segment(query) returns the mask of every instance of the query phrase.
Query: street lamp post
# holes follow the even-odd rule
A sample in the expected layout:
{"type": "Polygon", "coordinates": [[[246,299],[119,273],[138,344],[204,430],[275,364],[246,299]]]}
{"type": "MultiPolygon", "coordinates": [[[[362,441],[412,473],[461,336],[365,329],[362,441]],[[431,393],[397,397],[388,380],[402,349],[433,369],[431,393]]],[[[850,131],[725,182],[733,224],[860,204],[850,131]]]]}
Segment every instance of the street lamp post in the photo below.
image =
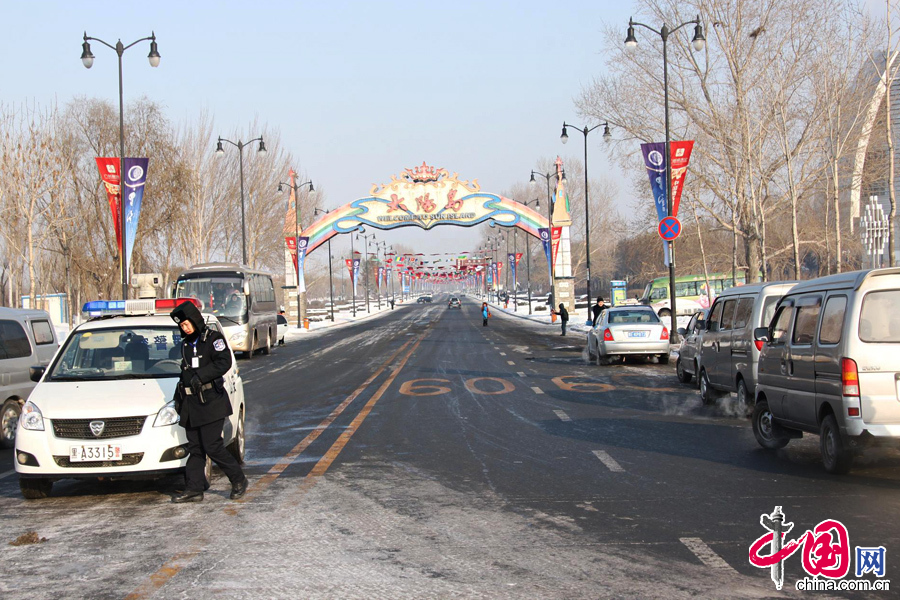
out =
{"type": "Polygon", "coordinates": [[[115,51],[118,57],[118,68],[120,133],[119,138],[120,152],[119,175],[119,212],[121,247],[120,257],[120,270],[123,300],[127,299],[128,287],[128,275],[126,261],[127,252],[125,230],[126,217],[125,212],[125,200],[123,195],[125,179],[124,168],[125,151],[124,146],[124,116],[123,93],[123,63],[122,58],[125,51],[143,41],[150,41],[150,51],[148,58],[151,67],[159,67],[160,57],[155,36],[155,32],[151,32],[151,36],[139,39],[126,46],[119,39],[114,46],[98,38],[90,37],[84,31],[83,42],[83,51],[81,57],[84,67],[90,69],[94,60],[89,41],[96,41],[115,51]]]}
{"type": "MultiPolygon", "coordinates": [[[[705,46],[705,39],[703,29],[699,16],[695,19],[687,21],[670,30],[665,23],[657,30],[645,24],[634,21],[630,18],[626,38],[624,42],[626,49],[631,50],[636,48],[638,44],[634,30],[634,26],[640,26],[660,36],[663,44],[663,55],[664,75],[663,79],[664,95],[665,142],[666,165],[667,216],[673,216],[672,179],[671,164],[668,78],[667,53],[667,42],[669,35],[690,24],[695,24],[694,35],[691,46],[697,51],[702,51],[705,46]]],[[[674,241],[668,241],[669,257],[669,287],[671,315],[670,332],[670,339],[675,343],[678,339],[676,309],[674,241]]]]}
{"type": "Polygon", "coordinates": [[[378,250],[380,246],[386,249],[387,245],[386,241],[379,242],[373,242],[376,250],[376,263],[379,269],[376,273],[376,285],[377,293],[378,309],[381,310],[381,284],[382,280],[381,275],[381,261],[378,256],[378,250]]]}
{"type": "MultiPolygon", "coordinates": [[[[285,187],[294,191],[295,229],[295,244],[297,276],[296,292],[297,296],[297,328],[300,329],[302,325],[301,304],[301,287],[299,265],[300,242],[299,244],[300,229],[299,191],[306,186],[309,186],[309,191],[310,197],[314,199],[316,194],[312,180],[299,184],[279,182],[277,190],[281,194],[285,187]]],[[[294,171],[290,171],[290,179],[293,180],[294,171]]]]}
{"type": "MultiPolygon", "coordinates": [[[[333,278],[333,268],[332,264],[333,258],[331,254],[331,238],[329,238],[327,243],[328,245],[327,249],[329,257],[329,275],[330,297],[330,317],[333,323],[334,321],[334,301],[333,278]]],[[[320,214],[327,214],[331,211],[316,207],[314,210],[314,216],[320,214]]],[[[312,184],[310,181],[311,190],[312,192],[312,184]]]]}
{"type": "MultiPolygon", "coordinates": [[[[553,204],[550,191],[550,179],[556,175],[555,173],[551,174],[547,174],[532,170],[529,185],[534,187],[538,184],[535,179],[535,174],[545,178],[547,183],[548,224],[548,228],[550,236],[550,242],[552,247],[552,232],[553,228],[552,221],[552,210],[553,204]]],[[[555,290],[554,267],[551,252],[550,271],[549,275],[551,288],[550,294],[549,303],[552,311],[555,305],[555,290]]]]}
{"type": "Polygon", "coordinates": [[[589,221],[589,192],[588,169],[588,136],[590,132],[600,127],[604,127],[603,138],[607,142],[611,139],[611,135],[608,122],[601,123],[589,128],[587,126],[580,128],[564,123],[562,129],[561,140],[564,145],[568,140],[567,127],[571,126],[584,134],[584,184],[585,214],[585,234],[586,256],[586,281],[587,305],[587,318],[586,325],[592,324],[591,309],[591,263],[589,221]]]}
{"type": "Polygon", "coordinates": [[[365,235],[358,232],[356,236],[358,240],[361,236],[364,241],[364,251],[363,256],[365,260],[365,285],[366,307],[366,312],[370,314],[369,287],[369,280],[368,273],[369,269],[368,260],[368,253],[369,239],[374,240],[376,234],[371,234],[365,235]]]}
{"type": "Polygon", "coordinates": [[[240,141],[234,142],[219,136],[215,153],[217,157],[223,156],[225,152],[222,143],[226,142],[234,146],[239,150],[240,185],[241,209],[241,227],[242,249],[242,263],[246,266],[248,261],[247,257],[245,215],[244,186],[243,159],[243,149],[255,141],[259,142],[257,153],[262,156],[266,155],[267,151],[262,136],[252,139],[247,143],[240,141]]]}
{"type": "MultiPolygon", "coordinates": [[[[527,272],[527,287],[528,309],[528,314],[531,315],[532,313],[531,290],[530,277],[530,241],[529,236],[526,235],[526,250],[527,272]]],[[[539,199],[535,199],[524,203],[525,207],[533,203],[538,210],[540,207],[539,199]]]]}

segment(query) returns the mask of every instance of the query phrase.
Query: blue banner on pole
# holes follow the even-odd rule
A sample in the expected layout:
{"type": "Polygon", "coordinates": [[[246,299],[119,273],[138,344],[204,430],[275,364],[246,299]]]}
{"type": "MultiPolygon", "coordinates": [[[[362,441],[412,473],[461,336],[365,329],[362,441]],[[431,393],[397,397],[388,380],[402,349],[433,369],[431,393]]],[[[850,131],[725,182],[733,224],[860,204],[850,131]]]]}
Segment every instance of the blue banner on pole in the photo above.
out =
{"type": "Polygon", "coordinates": [[[551,286],[552,284],[552,255],[551,234],[549,228],[539,228],[538,230],[539,234],[547,260],[548,270],[548,279],[551,279],[551,286]]]}
{"type": "Polygon", "coordinates": [[[510,271],[511,276],[513,283],[513,289],[515,288],[516,274],[516,257],[515,253],[508,253],[508,260],[510,271]]]}
{"type": "Polygon", "coordinates": [[[353,294],[355,299],[357,292],[357,285],[358,277],[360,266],[360,258],[353,258],[353,294]]]}
{"type": "Polygon", "coordinates": [[[137,230],[148,166],[148,158],[124,158],[123,179],[124,183],[123,194],[125,205],[125,236],[127,252],[126,263],[126,270],[130,271],[130,264],[137,230]]]}
{"type": "Polygon", "coordinates": [[[306,292],[304,273],[304,265],[308,247],[309,237],[299,236],[296,238],[297,258],[297,267],[299,291],[302,293],[306,292]]]}
{"type": "Polygon", "coordinates": [[[641,144],[642,152],[650,181],[653,196],[659,220],[663,220],[668,214],[667,199],[667,187],[665,179],[666,175],[666,162],[665,143],[663,142],[641,144]]]}

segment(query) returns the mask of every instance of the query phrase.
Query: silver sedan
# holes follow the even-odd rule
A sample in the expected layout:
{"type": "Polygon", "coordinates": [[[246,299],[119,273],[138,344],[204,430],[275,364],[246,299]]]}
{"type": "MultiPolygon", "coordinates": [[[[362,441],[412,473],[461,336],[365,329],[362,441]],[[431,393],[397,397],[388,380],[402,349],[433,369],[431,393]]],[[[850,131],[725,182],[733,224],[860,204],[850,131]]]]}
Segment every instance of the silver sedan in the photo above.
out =
{"type": "Polygon", "coordinates": [[[669,350],[669,331],[650,306],[622,306],[610,308],[603,312],[598,323],[588,334],[588,350],[591,357],[598,357],[598,362],[608,362],[614,357],[629,355],[636,355],[650,357],[657,357],[660,363],[668,362],[669,350]]]}

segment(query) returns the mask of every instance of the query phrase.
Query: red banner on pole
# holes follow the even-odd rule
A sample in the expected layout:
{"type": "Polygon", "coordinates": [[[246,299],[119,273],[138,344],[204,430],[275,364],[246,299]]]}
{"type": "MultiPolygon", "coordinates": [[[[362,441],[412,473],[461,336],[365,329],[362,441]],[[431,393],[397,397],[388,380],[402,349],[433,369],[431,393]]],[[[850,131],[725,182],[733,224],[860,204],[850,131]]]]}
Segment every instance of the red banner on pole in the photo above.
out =
{"type": "Polygon", "coordinates": [[[555,268],[559,246],[561,238],[562,227],[553,227],[551,231],[552,262],[555,268]]]}
{"type": "Polygon", "coordinates": [[[691,140],[686,141],[676,141],[670,142],[672,189],[673,198],[672,211],[672,216],[677,216],[685,178],[694,142],[691,140]]]}
{"type": "Polygon", "coordinates": [[[121,256],[122,244],[120,216],[120,187],[119,158],[101,158],[95,158],[100,175],[106,189],[109,204],[113,215],[114,229],[116,237],[118,251],[121,256]]]}

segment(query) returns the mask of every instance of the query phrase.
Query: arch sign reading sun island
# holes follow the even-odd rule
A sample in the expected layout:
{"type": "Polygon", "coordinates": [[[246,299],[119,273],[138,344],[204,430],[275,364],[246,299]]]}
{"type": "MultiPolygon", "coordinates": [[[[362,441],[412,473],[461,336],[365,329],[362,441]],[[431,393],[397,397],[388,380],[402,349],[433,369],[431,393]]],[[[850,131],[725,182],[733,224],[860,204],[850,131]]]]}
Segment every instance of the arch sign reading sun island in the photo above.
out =
{"type": "Polygon", "coordinates": [[[353,232],[361,226],[369,226],[380,229],[391,229],[404,226],[416,226],[426,229],[439,225],[473,226],[483,222],[509,227],[518,227],[539,238],[538,228],[547,227],[547,219],[519,202],[494,194],[483,192],[476,180],[471,181],[461,180],[456,172],[451,175],[446,169],[429,166],[424,162],[421,166],[405,170],[400,176],[392,175],[389,183],[372,186],[369,197],[361,198],[332,211],[306,229],[303,234],[310,237],[310,252],[336,234],[353,232]]]}

